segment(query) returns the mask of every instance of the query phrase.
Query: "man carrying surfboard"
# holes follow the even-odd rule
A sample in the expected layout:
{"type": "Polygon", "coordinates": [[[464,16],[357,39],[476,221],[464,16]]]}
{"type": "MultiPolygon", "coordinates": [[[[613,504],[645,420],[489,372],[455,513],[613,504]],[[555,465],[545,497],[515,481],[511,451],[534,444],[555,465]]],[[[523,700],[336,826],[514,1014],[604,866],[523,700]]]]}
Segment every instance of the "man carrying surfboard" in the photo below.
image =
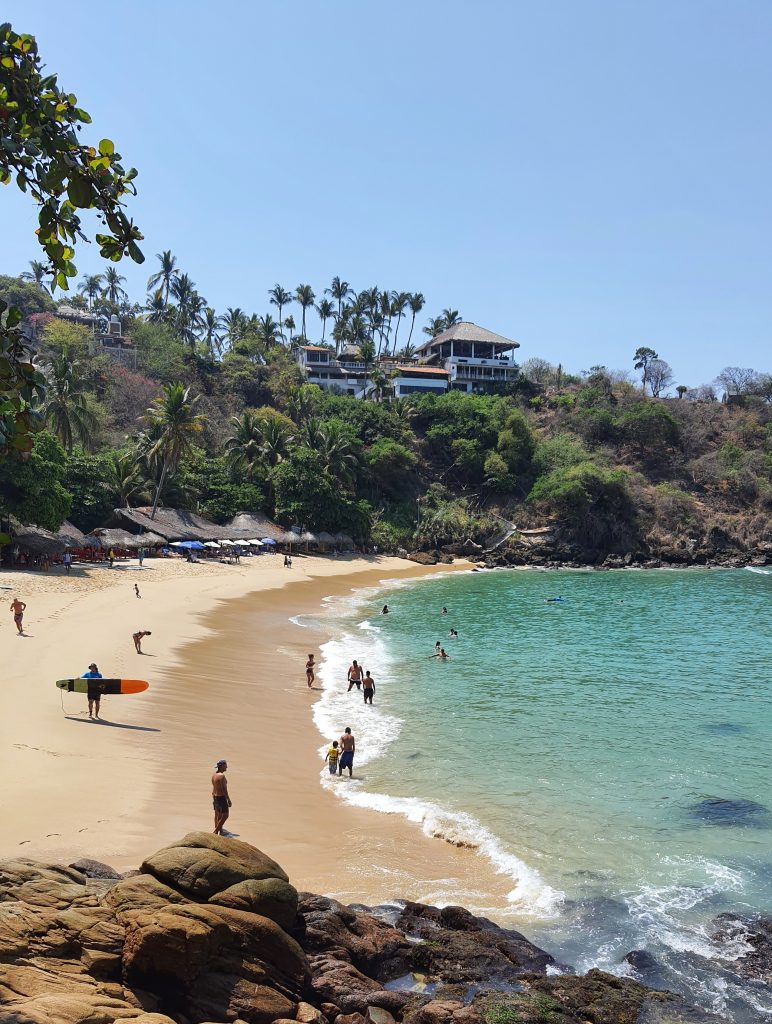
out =
{"type": "Polygon", "coordinates": [[[214,818],[214,834],[224,834],[223,827],[229,816],[229,812],[232,805],[228,792],[226,774],[227,768],[227,762],[221,759],[217,762],[215,771],[212,777],[214,818]]]}
{"type": "MultiPolygon", "coordinates": [[[[101,691],[98,684],[89,682],[88,687],[87,694],[89,718],[99,718],[101,695],[101,691]]],[[[88,672],[83,674],[82,678],[89,680],[103,679],[95,663],[90,663],[88,672]]]]}

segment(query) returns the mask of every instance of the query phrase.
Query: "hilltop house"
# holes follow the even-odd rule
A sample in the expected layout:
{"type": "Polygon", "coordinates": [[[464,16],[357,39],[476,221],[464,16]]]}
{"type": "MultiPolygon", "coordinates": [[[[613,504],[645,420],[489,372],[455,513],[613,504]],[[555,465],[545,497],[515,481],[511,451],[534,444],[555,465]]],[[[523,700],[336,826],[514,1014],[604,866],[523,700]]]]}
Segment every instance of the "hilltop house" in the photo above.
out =
{"type": "Polygon", "coordinates": [[[303,345],[297,351],[296,358],[308,381],[323,389],[362,398],[370,391],[369,377],[375,365],[389,373],[391,380],[390,390],[397,399],[415,393],[443,393],[449,390],[484,392],[514,381],[519,373],[512,354],[519,344],[469,322],[461,322],[425,342],[417,348],[415,361],[399,363],[389,356],[366,368],[357,348],[344,348],[337,357],[328,347],[317,345],[303,345]]]}

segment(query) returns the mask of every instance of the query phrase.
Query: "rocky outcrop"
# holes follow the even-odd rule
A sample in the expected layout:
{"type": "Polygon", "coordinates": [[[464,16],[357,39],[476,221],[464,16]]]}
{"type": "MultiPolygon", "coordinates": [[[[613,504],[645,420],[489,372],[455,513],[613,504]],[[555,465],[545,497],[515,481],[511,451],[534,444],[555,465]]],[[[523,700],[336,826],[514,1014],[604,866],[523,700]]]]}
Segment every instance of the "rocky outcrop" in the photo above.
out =
{"type": "Polygon", "coordinates": [[[0,1020],[5,1024],[231,1024],[492,1024],[497,1021],[615,1024],[700,1021],[709,1017],[684,1007],[673,995],[653,992],[634,981],[592,971],[583,977],[560,972],[552,957],[522,936],[458,907],[439,908],[406,902],[371,909],[347,907],[330,898],[297,893],[277,863],[248,844],[203,833],[192,833],[144,860],[140,871],[121,876],[107,865],[85,859],[66,867],[20,859],[0,863],[0,1020]]]}

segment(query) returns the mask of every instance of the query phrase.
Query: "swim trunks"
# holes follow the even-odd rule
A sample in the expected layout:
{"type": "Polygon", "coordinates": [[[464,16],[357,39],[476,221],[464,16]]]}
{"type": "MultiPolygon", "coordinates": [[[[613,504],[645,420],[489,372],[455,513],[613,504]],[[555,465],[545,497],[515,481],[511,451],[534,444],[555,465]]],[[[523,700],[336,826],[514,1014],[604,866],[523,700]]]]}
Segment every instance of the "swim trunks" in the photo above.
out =
{"type": "Polygon", "coordinates": [[[229,807],[227,797],[223,796],[213,796],[213,806],[216,811],[227,811],[229,807]]]}
{"type": "Polygon", "coordinates": [[[353,765],[354,751],[343,751],[340,757],[339,765],[341,770],[345,768],[352,769],[353,765]]]}

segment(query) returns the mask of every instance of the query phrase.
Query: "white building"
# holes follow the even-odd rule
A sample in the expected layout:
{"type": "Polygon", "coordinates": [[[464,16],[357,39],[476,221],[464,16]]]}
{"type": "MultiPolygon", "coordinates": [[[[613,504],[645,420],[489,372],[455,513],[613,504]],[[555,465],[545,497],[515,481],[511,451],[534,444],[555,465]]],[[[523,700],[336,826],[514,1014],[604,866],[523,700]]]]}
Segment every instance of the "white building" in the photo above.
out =
{"type": "Polygon", "coordinates": [[[357,359],[355,354],[342,354],[338,359],[327,347],[315,345],[303,345],[297,351],[297,361],[306,374],[308,382],[317,385],[323,389],[357,397],[364,397],[366,379],[364,362],[357,359]]]}
{"type": "Polygon", "coordinates": [[[518,367],[512,355],[519,344],[469,322],[460,322],[418,346],[416,353],[423,364],[442,366],[448,372],[450,389],[472,392],[481,392],[494,390],[496,386],[513,382],[518,376],[518,367]]]}

